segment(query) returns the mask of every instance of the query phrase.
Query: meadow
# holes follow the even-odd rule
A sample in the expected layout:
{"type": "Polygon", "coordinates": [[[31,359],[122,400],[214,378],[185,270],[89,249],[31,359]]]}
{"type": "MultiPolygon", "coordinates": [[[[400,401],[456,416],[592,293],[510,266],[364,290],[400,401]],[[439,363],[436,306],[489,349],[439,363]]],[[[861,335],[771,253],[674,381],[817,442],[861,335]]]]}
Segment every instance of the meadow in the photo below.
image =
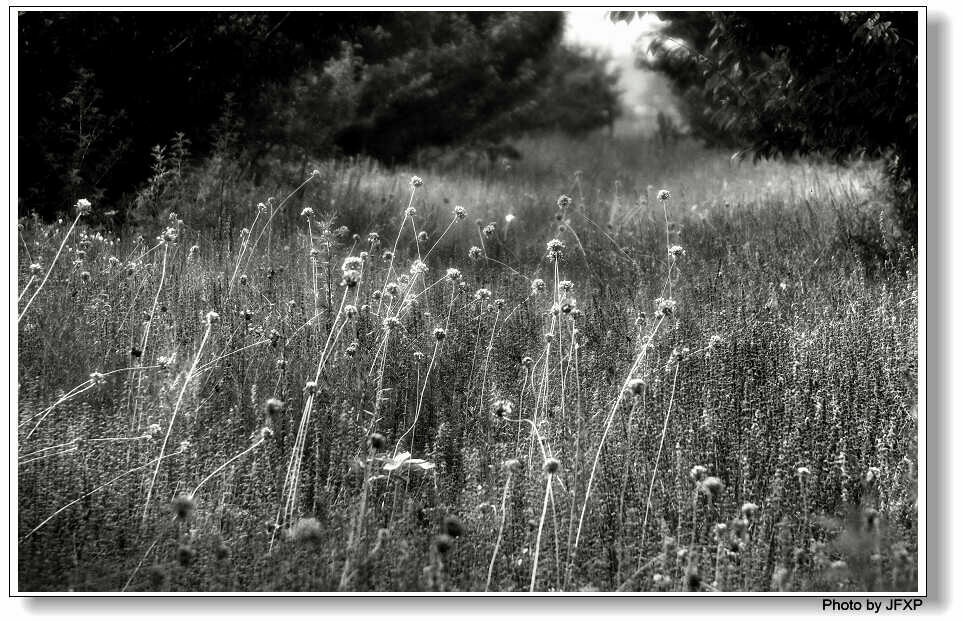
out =
{"type": "Polygon", "coordinates": [[[490,163],[467,152],[390,169],[362,159],[279,166],[258,186],[235,163],[215,158],[190,171],[159,154],[155,174],[120,227],[102,204],[81,202],[55,223],[23,216],[18,227],[17,475],[18,575],[20,591],[899,591],[917,589],[917,265],[914,245],[902,240],[889,217],[883,177],[875,162],[742,162],[687,141],[667,146],[639,138],[592,137],[579,141],[554,136],[519,140],[521,159],[490,163]]]}

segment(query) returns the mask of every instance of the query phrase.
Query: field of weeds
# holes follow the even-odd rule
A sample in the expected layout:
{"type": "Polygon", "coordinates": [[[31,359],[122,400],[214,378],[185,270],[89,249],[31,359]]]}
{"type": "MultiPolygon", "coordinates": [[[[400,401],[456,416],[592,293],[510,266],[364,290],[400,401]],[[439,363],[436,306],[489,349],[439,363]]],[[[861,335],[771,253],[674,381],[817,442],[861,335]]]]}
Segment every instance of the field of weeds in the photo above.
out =
{"type": "Polygon", "coordinates": [[[275,171],[269,184],[256,187],[229,162],[213,161],[190,174],[158,153],[157,173],[120,227],[104,206],[81,200],[57,222],[22,217],[19,228],[17,535],[20,591],[810,591],[916,590],[917,582],[917,279],[915,250],[893,233],[880,172],[872,162],[841,168],[811,162],[741,162],[685,142],[665,148],[642,140],[540,138],[518,142],[523,159],[490,163],[464,155],[390,171],[365,161],[328,162],[275,171]]]}

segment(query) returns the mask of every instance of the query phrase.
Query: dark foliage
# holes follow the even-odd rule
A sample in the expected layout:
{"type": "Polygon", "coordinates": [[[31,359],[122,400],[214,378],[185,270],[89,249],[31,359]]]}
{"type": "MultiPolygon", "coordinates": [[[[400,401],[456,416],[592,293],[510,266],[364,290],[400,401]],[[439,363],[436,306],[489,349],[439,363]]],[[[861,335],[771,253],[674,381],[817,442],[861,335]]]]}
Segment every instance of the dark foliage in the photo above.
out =
{"type": "Polygon", "coordinates": [[[385,161],[404,159],[420,146],[450,144],[495,126],[511,127],[494,121],[532,102],[558,41],[562,20],[561,13],[348,12],[258,13],[192,12],[29,12],[19,15],[19,106],[18,133],[21,210],[50,214],[71,204],[79,196],[109,201],[135,189],[150,173],[153,145],[168,143],[177,131],[189,138],[194,156],[207,154],[225,138],[210,129],[229,112],[236,140],[229,141],[250,167],[270,153],[288,159],[364,152],[385,161]]]}

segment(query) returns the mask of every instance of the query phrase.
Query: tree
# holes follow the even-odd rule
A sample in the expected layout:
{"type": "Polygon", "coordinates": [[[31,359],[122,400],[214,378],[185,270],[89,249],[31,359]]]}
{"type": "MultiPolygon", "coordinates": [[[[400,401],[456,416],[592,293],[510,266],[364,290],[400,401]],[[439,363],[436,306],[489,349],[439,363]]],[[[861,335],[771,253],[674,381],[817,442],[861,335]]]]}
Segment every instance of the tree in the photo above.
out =
{"type": "Polygon", "coordinates": [[[100,196],[107,202],[135,189],[150,173],[152,146],[167,143],[180,130],[192,141],[192,152],[199,157],[208,154],[219,139],[208,131],[222,116],[226,97],[240,125],[236,132],[246,156],[255,159],[277,149],[302,156],[367,153],[388,162],[405,158],[422,145],[443,145],[464,139],[531,99],[547,72],[549,54],[558,46],[563,15],[549,12],[500,13],[486,12],[26,12],[19,15],[19,184],[22,208],[50,215],[72,204],[79,195],[100,196]]]}
{"type": "MultiPolygon", "coordinates": [[[[672,78],[694,131],[716,142],[742,145],[756,156],[822,154],[841,161],[854,156],[884,157],[900,224],[915,240],[917,201],[918,72],[917,13],[913,11],[873,12],[758,12],[657,13],[667,24],[640,62],[672,78]]],[[[613,12],[613,20],[631,20],[635,13],[613,12]]]]}

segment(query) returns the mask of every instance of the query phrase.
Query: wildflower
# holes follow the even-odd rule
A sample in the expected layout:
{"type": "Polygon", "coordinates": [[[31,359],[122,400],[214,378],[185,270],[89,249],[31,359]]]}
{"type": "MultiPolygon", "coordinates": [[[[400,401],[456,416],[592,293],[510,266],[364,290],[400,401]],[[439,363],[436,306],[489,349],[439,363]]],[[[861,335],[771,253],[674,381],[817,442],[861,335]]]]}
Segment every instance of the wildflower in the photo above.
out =
{"type": "Polygon", "coordinates": [[[241,274],[240,278],[239,279],[241,285],[246,285],[248,281],[248,276],[245,274],[241,274]]]}
{"type": "Polygon", "coordinates": [[[456,268],[448,268],[446,271],[446,275],[449,280],[456,282],[460,280],[462,275],[460,271],[456,268]]]}
{"type": "Polygon", "coordinates": [[[663,298],[659,297],[655,301],[656,306],[659,313],[664,316],[671,316],[675,311],[677,304],[676,300],[663,298]]]}
{"type": "Polygon", "coordinates": [[[265,426],[260,430],[259,435],[262,441],[266,441],[274,436],[274,431],[269,427],[265,426]]]}
{"type": "Polygon", "coordinates": [[[284,402],[276,398],[271,398],[266,401],[265,408],[267,415],[276,415],[281,412],[284,407],[284,402]]]}
{"type": "Polygon", "coordinates": [[[873,466],[874,467],[869,467],[865,475],[865,481],[867,484],[871,484],[875,482],[879,479],[880,475],[880,468],[873,466]]]}
{"type": "Polygon", "coordinates": [[[219,314],[213,310],[206,313],[205,321],[208,326],[212,326],[219,322],[220,318],[219,314]]]}
{"type": "Polygon", "coordinates": [[[547,257],[550,259],[556,260],[560,258],[565,247],[565,243],[558,239],[552,239],[547,244],[547,257]]]}
{"type": "Polygon", "coordinates": [[[386,440],[385,436],[379,433],[372,433],[368,438],[367,442],[370,449],[377,451],[383,451],[386,446],[386,440]]]}
{"type": "Polygon", "coordinates": [[[423,361],[425,357],[424,353],[419,351],[415,351],[412,355],[415,361],[419,362],[423,361]]]}
{"type": "Polygon", "coordinates": [[[267,206],[264,202],[259,202],[256,207],[259,213],[265,213],[267,210],[267,206]]]}
{"type": "Polygon", "coordinates": [[[413,217],[416,213],[416,209],[413,207],[407,207],[405,211],[405,216],[408,217],[413,217]]]}
{"type": "Polygon", "coordinates": [[[442,528],[443,532],[453,538],[461,537],[464,533],[464,529],[460,521],[456,516],[447,516],[443,519],[442,528]]]}
{"type": "Polygon", "coordinates": [[[374,232],[370,232],[367,237],[368,243],[373,246],[379,244],[380,240],[378,233],[374,232]]]}
{"type": "Polygon", "coordinates": [[[756,504],[749,502],[742,504],[741,511],[742,514],[746,519],[750,519],[755,516],[759,508],[756,504]]]}
{"type": "Polygon", "coordinates": [[[303,218],[309,219],[314,217],[314,210],[310,207],[304,207],[300,213],[300,216],[303,218]]]}
{"type": "Polygon", "coordinates": [[[89,281],[91,276],[89,271],[82,271],[80,274],[81,279],[84,281],[89,281]]]}
{"type": "Polygon", "coordinates": [[[171,504],[171,509],[177,519],[184,521],[190,518],[195,508],[195,500],[190,496],[182,494],[175,497],[171,504]]]}
{"type": "Polygon", "coordinates": [[[385,289],[386,293],[393,296],[397,296],[399,292],[399,286],[396,282],[392,281],[385,285],[385,289]]]}
{"type": "Polygon", "coordinates": [[[513,404],[510,400],[504,399],[499,399],[492,404],[492,411],[493,415],[498,418],[510,417],[513,413],[513,404]]]}
{"type": "Polygon", "coordinates": [[[34,274],[38,274],[42,269],[41,265],[38,263],[32,263],[29,267],[31,273],[34,274]]]}
{"type": "Polygon", "coordinates": [[[495,299],[494,304],[496,309],[499,310],[503,310],[506,304],[506,300],[502,298],[497,298],[499,299],[495,299]]]}
{"type": "Polygon", "coordinates": [[[345,315],[348,319],[353,319],[357,317],[358,311],[357,306],[348,304],[344,307],[344,311],[345,315]]]}
{"type": "Polygon", "coordinates": [[[92,203],[86,198],[81,198],[76,202],[75,206],[77,210],[79,215],[90,215],[92,203]]]}
{"type": "Polygon", "coordinates": [[[420,231],[418,234],[418,241],[421,243],[425,243],[427,242],[429,237],[427,232],[425,231],[420,231]]]}
{"type": "Polygon", "coordinates": [[[476,300],[488,300],[491,296],[491,291],[486,288],[481,288],[476,291],[475,296],[474,296],[476,300]]]}
{"type": "Polygon", "coordinates": [[[644,393],[645,387],[645,383],[642,379],[634,378],[629,381],[628,386],[628,390],[634,395],[640,395],[644,393]]]}
{"type": "Polygon", "coordinates": [[[481,248],[476,246],[472,246],[468,251],[468,255],[471,260],[477,260],[481,258],[483,253],[481,248]]]}
{"type": "Polygon", "coordinates": [[[363,267],[363,260],[359,257],[352,257],[354,256],[345,258],[342,264],[342,271],[345,272],[354,270],[355,271],[360,271],[363,267]]]}
{"type": "Polygon", "coordinates": [[[439,555],[445,555],[450,549],[453,543],[453,538],[449,535],[445,534],[441,534],[435,537],[434,544],[433,544],[436,551],[439,555]]]}
{"type": "Polygon", "coordinates": [[[515,473],[519,472],[522,468],[522,464],[520,460],[512,458],[514,459],[509,459],[503,462],[503,467],[511,473],[515,473]]]}
{"type": "Polygon", "coordinates": [[[433,333],[436,340],[441,341],[446,338],[446,331],[441,327],[435,329],[433,333]]]}
{"type": "Polygon", "coordinates": [[[152,437],[159,435],[161,432],[161,425],[155,423],[148,426],[147,433],[152,437]]]}
{"type": "Polygon", "coordinates": [[[722,345],[723,341],[721,336],[717,335],[712,335],[709,340],[708,347],[709,351],[714,351],[719,349],[722,345]]]}
{"type": "Polygon", "coordinates": [[[572,203],[572,199],[568,196],[563,194],[558,197],[557,201],[557,205],[558,209],[563,210],[568,209],[572,203]]]}
{"type": "Polygon", "coordinates": [[[400,327],[400,320],[396,317],[392,316],[384,319],[383,322],[383,327],[388,331],[392,331],[400,327]]]}
{"type": "Polygon", "coordinates": [[[690,349],[684,346],[680,348],[673,348],[672,355],[672,359],[677,362],[681,362],[689,353],[690,349]]]}
{"type": "Polygon", "coordinates": [[[191,564],[194,560],[196,556],[196,551],[190,546],[186,544],[182,544],[178,546],[176,553],[176,560],[180,565],[185,567],[191,564]]]}
{"type": "Polygon", "coordinates": [[[725,488],[725,486],[721,480],[716,477],[710,476],[705,478],[701,483],[701,489],[707,493],[711,498],[715,498],[722,494],[725,488]]]}
{"type": "Polygon", "coordinates": [[[423,185],[423,181],[420,177],[416,176],[412,176],[410,180],[410,184],[412,188],[417,188],[422,186],[423,185]]]}
{"type": "Polygon", "coordinates": [[[685,251],[683,247],[679,245],[672,245],[668,250],[668,254],[674,258],[678,258],[680,257],[685,256],[685,251]]]}
{"type": "Polygon", "coordinates": [[[801,466],[796,468],[796,476],[802,481],[807,480],[811,475],[811,470],[807,467],[801,466]]]}
{"type": "Polygon", "coordinates": [[[343,273],[341,283],[342,286],[349,288],[353,288],[358,285],[361,279],[361,273],[356,270],[348,270],[343,273]]]}
{"type": "Polygon", "coordinates": [[[558,283],[558,289],[565,293],[570,293],[574,289],[574,285],[571,281],[567,280],[563,280],[558,283]]]}
{"type": "Polygon", "coordinates": [[[536,295],[545,291],[546,286],[544,280],[540,278],[537,278],[532,281],[531,286],[531,294],[536,295]]]}
{"type": "Polygon", "coordinates": [[[299,544],[310,544],[314,545],[322,543],[324,538],[320,523],[316,518],[299,518],[295,524],[288,531],[289,538],[299,544]]]}
{"type": "Polygon", "coordinates": [[[276,329],[272,329],[269,336],[272,346],[276,346],[279,341],[281,337],[280,333],[276,329]]]}
{"type": "Polygon", "coordinates": [[[483,229],[483,233],[487,238],[491,238],[494,234],[496,228],[495,223],[488,223],[483,229]]]}
{"type": "Polygon", "coordinates": [[[657,199],[664,202],[670,200],[672,194],[666,189],[661,189],[657,195],[657,199]]]}
{"type": "Polygon", "coordinates": [[[304,391],[309,394],[313,394],[317,392],[317,382],[313,381],[306,381],[304,391]]]}
{"type": "Polygon", "coordinates": [[[534,360],[529,356],[526,356],[522,358],[521,363],[525,368],[530,369],[531,369],[534,364],[534,360]]]}
{"type": "Polygon", "coordinates": [[[695,465],[690,471],[690,478],[694,481],[698,482],[703,480],[707,474],[707,470],[704,466],[700,465],[695,465]]]}
{"type": "Polygon", "coordinates": [[[466,211],[464,207],[456,205],[453,210],[453,215],[459,220],[463,220],[466,216],[466,211]]]}
{"type": "Polygon", "coordinates": [[[561,462],[557,459],[552,457],[546,459],[543,465],[543,471],[550,476],[555,474],[560,471],[561,466],[561,462]]]}
{"type": "Polygon", "coordinates": [[[420,274],[426,274],[428,271],[428,267],[423,261],[419,260],[415,260],[412,265],[409,271],[411,275],[416,276],[420,274]]]}
{"type": "Polygon", "coordinates": [[[321,174],[321,172],[317,169],[313,169],[311,175],[313,177],[319,177],[321,174]]]}
{"type": "Polygon", "coordinates": [[[359,343],[352,341],[346,348],[344,353],[348,356],[351,357],[355,356],[357,352],[359,347],[359,343]]]}
{"type": "Polygon", "coordinates": [[[506,223],[509,224],[516,218],[513,214],[509,213],[510,214],[506,214],[505,219],[506,223]]]}
{"type": "Polygon", "coordinates": [[[283,370],[286,366],[287,365],[287,361],[283,359],[277,359],[276,362],[276,366],[279,370],[283,370]]]}

